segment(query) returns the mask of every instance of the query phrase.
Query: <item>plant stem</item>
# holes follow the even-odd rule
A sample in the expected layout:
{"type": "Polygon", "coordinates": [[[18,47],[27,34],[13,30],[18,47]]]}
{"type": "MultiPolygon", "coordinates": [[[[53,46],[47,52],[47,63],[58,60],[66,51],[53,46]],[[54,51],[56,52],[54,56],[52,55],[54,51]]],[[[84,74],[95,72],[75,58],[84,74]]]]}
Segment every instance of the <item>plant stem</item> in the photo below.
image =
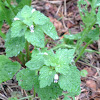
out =
{"type": "Polygon", "coordinates": [[[93,26],[92,24],[91,26],[84,29],[83,32],[83,33],[80,39],[77,43],[76,48],[76,53],[77,51],[83,42],[84,40],[85,35],[89,33],[89,32],[93,26]]]}
{"type": "Polygon", "coordinates": [[[83,33],[80,39],[77,43],[76,47],[76,51],[77,51],[83,42],[85,37],[90,31],[95,23],[96,23],[96,18],[91,24],[90,26],[85,26],[87,27],[83,30],[82,34],[83,33]]]}
{"type": "Polygon", "coordinates": [[[85,52],[94,52],[98,54],[100,54],[100,52],[98,51],[93,50],[89,49],[85,49],[85,52]]]}
{"type": "Polygon", "coordinates": [[[81,51],[77,58],[76,57],[75,62],[79,61],[78,60],[82,55],[87,47],[92,41],[91,39],[84,47],[81,51]]]}
{"type": "Polygon", "coordinates": [[[30,7],[31,5],[32,0],[30,0],[29,5],[30,7]]]}
{"type": "Polygon", "coordinates": [[[26,42],[25,48],[26,52],[26,62],[30,60],[30,55],[29,44],[27,40],[26,42]]]}
{"type": "Polygon", "coordinates": [[[34,98],[31,100],[35,100],[36,98],[39,99],[39,97],[32,98],[35,96],[33,95],[25,97],[18,99],[21,100],[26,100],[24,99],[34,98]]]}
{"type": "Polygon", "coordinates": [[[34,99],[36,95],[35,89],[34,90],[34,99]]]}
{"type": "Polygon", "coordinates": [[[54,50],[61,48],[69,48],[74,49],[75,47],[71,45],[69,45],[62,43],[64,44],[60,44],[52,48],[54,50]]]}
{"type": "MultiPolygon", "coordinates": [[[[51,49],[56,50],[60,48],[66,48],[75,49],[76,47],[71,45],[61,44],[57,46],[56,46],[51,49]]],[[[93,50],[89,49],[85,49],[84,52],[94,52],[100,54],[100,52],[93,50]]]]}
{"type": "Polygon", "coordinates": [[[21,51],[18,57],[20,60],[23,66],[25,66],[25,56],[21,51]]]}
{"type": "MultiPolygon", "coordinates": [[[[76,55],[78,55],[78,56],[75,61],[76,63],[81,56],[85,50],[86,48],[89,44],[88,42],[87,44],[82,50],[80,54],[77,54],[78,49],[79,49],[83,42],[86,35],[89,33],[93,26],[96,22],[96,20],[94,20],[91,24],[91,25],[86,27],[83,31],[83,33],[80,40],[77,42],[76,48],[75,52],[76,50],[76,55]]],[[[91,41],[90,40],[90,42],[91,42],[91,41]]]]}
{"type": "Polygon", "coordinates": [[[0,30],[0,35],[5,41],[6,36],[7,35],[3,34],[0,30]]]}

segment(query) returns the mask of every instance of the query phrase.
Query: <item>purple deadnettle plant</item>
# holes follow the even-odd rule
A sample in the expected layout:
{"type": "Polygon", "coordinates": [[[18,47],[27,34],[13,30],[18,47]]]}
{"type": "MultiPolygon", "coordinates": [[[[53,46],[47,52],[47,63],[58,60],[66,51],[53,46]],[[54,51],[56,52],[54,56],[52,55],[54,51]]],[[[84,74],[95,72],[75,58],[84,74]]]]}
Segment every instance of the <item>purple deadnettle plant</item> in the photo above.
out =
{"type": "MultiPolygon", "coordinates": [[[[91,6],[91,11],[88,12],[87,8],[87,4],[88,3],[83,0],[79,0],[78,2],[78,6],[80,13],[80,15],[84,24],[84,27],[83,31],[77,34],[65,35],[64,36],[63,40],[59,40],[59,36],[58,36],[54,26],[50,21],[50,19],[40,12],[31,7],[27,5],[26,5],[16,14],[14,11],[12,15],[15,13],[15,15],[13,18],[12,23],[10,20],[6,20],[10,26],[10,27],[6,35],[5,41],[6,55],[0,55],[0,84],[9,80],[13,78],[14,75],[16,75],[16,80],[18,81],[18,85],[23,89],[28,90],[34,89],[34,99],[35,97],[37,92],[39,98],[42,100],[48,100],[57,99],[59,96],[64,95],[64,100],[71,99],[68,97],[72,97],[75,100],[75,96],[79,95],[81,91],[80,85],[81,83],[80,77],[81,75],[80,71],[76,68],[75,62],[77,62],[84,52],[88,51],[89,52],[93,52],[95,51],[88,49],[85,48],[94,41],[98,40],[99,39],[100,31],[100,7],[99,9],[100,4],[98,0],[88,0],[91,6]],[[47,39],[45,38],[45,34],[51,38],[55,41],[57,42],[53,48],[49,49],[46,47],[47,41],[47,39]],[[13,62],[8,58],[16,56],[20,59],[21,64],[17,62],[18,61],[13,62]],[[35,46],[31,54],[30,52],[30,45],[35,46]],[[82,48],[81,44],[86,41],[86,45],[82,48]],[[98,7],[98,10],[97,15],[95,11],[98,7]],[[75,40],[77,40],[75,45],[74,39],[75,40]],[[94,30],[92,27],[95,26],[94,30]],[[62,93],[64,92],[62,91],[68,91],[66,92],[62,93]],[[81,6],[84,5],[83,7],[81,6]],[[61,41],[59,42],[56,41],[61,41]],[[22,51],[24,50],[25,52],[22,51]]],[[[31,0],[26,0],[27,3],[31,0]]],[[[0,6],[2,4],[1,0],[0,2],[0,6]]],[[[4,36],[1,33],[0,34],[0,36],[4,36]]],[[[96,51],[95,50],[96,53],[100,53],[100,52],[96,51]]]]}

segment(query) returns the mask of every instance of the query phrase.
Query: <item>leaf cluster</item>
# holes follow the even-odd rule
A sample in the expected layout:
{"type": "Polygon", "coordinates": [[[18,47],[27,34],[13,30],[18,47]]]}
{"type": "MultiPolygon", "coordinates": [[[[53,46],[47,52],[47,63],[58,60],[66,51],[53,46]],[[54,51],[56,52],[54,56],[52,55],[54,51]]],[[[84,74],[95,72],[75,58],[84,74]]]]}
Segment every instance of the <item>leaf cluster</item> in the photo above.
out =
{"type": "Polygon", "coordinates": [[[0,35],[4,40],[5,38],[5,34],[2,33],[1,28],[4,22],[6,22],[10,27],[13,21],[13,19],[20,10],[26,5],[30,6],[31,4],[31,0],[24,0],[26,1],[22,0],[18,0],[21,1],[19,2],[16,0],[18,4],[15,4],[17,3],[13,0],[13,4],[11,4],[12,0],[0,0],[0,35]]]}
{"type": "Polygon", "coordinates": [[[58,38],[57,33],[54,26],[50,21],[49,18],[48,18],[40,12],[35,10],[32,14],[32,8],[28,6],[24,6],[22,10],[19,12],[18,13],[15,17],[16,18],[20,20],[14,20],[11,26],[13,26],[9,30],[6,37],[6,44],[5,42],[6,52],[7,56],[10,57],[17,56],[20,52],[21,51],[24,49],[25,45],[25,41],[27,41],[33,45],[37,47],[44,48],[45,46],[45,37],[44,33],[51,37],[52,39],[56,39],[58,38]],[[35,32],[31,32],[31,31],[30,27],[33,26],[33,31],[35,32]],[[9,52],[12,51],[13,53],[9,52]],[[16,51],[15,49],[16,46],[16,51]]]}
{"type": "Polygon", "coordinates": [[[100,32],[100,1],[98,0],[88,0],[88,3],[87,2],[86,0],[79,0],[78,2],[78,6],[80,13],[80,15],[84,24],[83,27],[83,31],[77,34],[64,35],[63,43],[64,42],[66,44],[70,45],[75,48],[76,48],[76,52],[79,52],[76,54],[80,56],[80,53],[81,55],[83,51],[84,53],[84,49],[87,47],[85,45],[83,48],[79,45],[83,45],[82,44],[84,41],[87,45],[87,46],[95,41],[99,40],[100,32]],[[88,4],[89,2],[90,7],[90,11],[88,8],[88,4]],[[98,11],[98,12],[96,11],[97,9],[98,11]],[[77,41],[77,43],[74,42],[77,41]]]}
{"type": "Polygon", "coordinates": [[[3,81],[4,82],[8,80],[12,79],[12,78],[17,72],[21,67],[21,65],[17,62],[13,62],[5,56],[4,55],[0,55],[0,85],[3,81]]]}
{"type": "Polygon", "coordinates": [[[22,88],[27,90],[32,89],[33,86],[41,98],[41,99],[45,97],[42,96],[45,96],[45,92],[48,93],[48,96],[44,98],[47,100],[47,99],[49,100],[49,95],[50,93],[50,97],[54,98],[58,97],[58,95],[60,91],[60,93],[61,95],[62,91],[67,91],[67,92],[72,94],[71,96],[75,97],[74,96],[79,94],[80,92],[80,73],[76,66],[72,64],[72,59],[73,61],[74,55],[73,57],[75,50],[73,49],[69,50],[65,49],[58,49],[55,54],[53,51],[54,50],[48,50],[45,48],[40,50],[38,49],[33,50],[32,55],[32,59],[26,63],[27,69],[24,69],[20,71],[17,75],[17,79],[19,83],[19,84],[22,88]],[[54,75],[57,74],[59,75],[59,78],[58,83],[54,83],[54,75]],[[42,91],[42,95],[40,92],[38,91],[42,91]],[[30,72],[32,72],[32,73],[30,76],[30,72]],[[37,81],[34,79],[35,77],[37,80],[37,81]],[[38,86],[34,86],[37,84],[38,84],[38,86]],[[57,86],[55,89],[54,87],[57,85],[57,86]],[[36,75],[32,75],[32,74],[36,73],[34,74],[36,75]],[[57,91],[57,92],[53,92],[55,91],[57,91]],[[26,84],[27,81],[27,86],[26,84]],[[55,90],[51,90],[52,89],[53,89],[55,90]],[[28,73],[29,71],[29,75],[28,73]],[[53,91],[51,92],[49,91],[53,91]]]}

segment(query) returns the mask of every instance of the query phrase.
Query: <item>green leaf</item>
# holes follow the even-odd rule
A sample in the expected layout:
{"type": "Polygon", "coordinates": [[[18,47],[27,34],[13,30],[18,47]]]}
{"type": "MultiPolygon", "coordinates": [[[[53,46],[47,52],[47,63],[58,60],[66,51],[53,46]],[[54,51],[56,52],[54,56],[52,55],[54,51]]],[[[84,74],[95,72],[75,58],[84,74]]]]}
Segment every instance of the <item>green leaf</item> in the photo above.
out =
{"type": "Polygon", "coordinates": [[[39,54],[40,50],[40,48],[36,48],[36,50],[34,47],[34,51],[33,49],[31,57],[33,57],[39,54]]]}
{"type": "MultiPolygon", "coordinates": [[[[16,18],[17,16],[20,20],[20,18],[26,19],[26,18],[30,18],[32,14],[31,9],[32,11],[32,8],[26,5],[22,8],[22,10],[17,14],[16,18]]],[[[21,20],[22,20],[23,19],[21,19],[21,20]]]]}
{"type": "Polygon", "coordinates": [[[11,38],[11,31],[9,30],[6,37],[5,48],[6,46],[6,55],[9,57],[17,56],[20,52],[21,51],[24,49],[25,43],[25,39],[26,38],[22,37],[11,38]]]}
{"type": "Polygon", "coordinates": [[[0,3],[0,21],[3,21],[4,20],[6,16],[4,18],[4,14],[3,9],[2,7],[3,6],[1,0],[0,3]],[[1,6],[1,5],[2,5],[2,6],[1,6]]]}
{"type": "Polygon", "coordinates": [[[48,22],[43,25],[39,27],[41,27],[41,28],[44,32],[46,34],[51,37],[51,38],[55,40],[56,39],[58,39],[58,36],[55,28],[53,24],[54,23],[48,22]]]}
{"type": "Polygon", "coordinates": [[[100,27],[100,7],[99,7],[97,15],[97,22],[99,25],[100,27]]]}
{"type": "Polygon", "coordinates": [[[93,10],[94,8],[95,10],[97,0],[88,0],[88,1],[90,4],[93,10]]]}
{"type": "Polygon", "coordinates": [[[56,63],[57,61],[56,56],[53,51],[54,50],[47,50],[47,48],[42,48],[44,49],[39,50],[41,49],[34,49],[32,53],[32,57],[31,55],[32,59],[28,62],[27,61],[26,66],[32,70],[40,69],[43,65],[50,66],[56,66],[57,64],[56,63]]]}
{"type": "Polygon", "coordinates": [[[90,40],[94,41],[99,40],[100,31],[98,26],[97,28],[90,31],[86,36],[84,40],[84,42],[89,42],[90,40]]]}
{"type": "Polygon", "coordinates": [[[88,13],[87,6],[88,8],[88,5],[86,1],[84,0],[79,0],[78,2],[78,6],[80,13],[81,17],[83,18],[84,17],[83,13],[88,13]],[[83,7],[81,6],[84,5],[83,7]]]}
{"type": "Polygon", "coordinates": [[[100,5],[100,0],[88,0],[90,3],[93,9],[94,8],[99,7],[100,5]]]}
{"type": "Polygon", "coordinates": [[[58,49],[56,52],[56,57],[60,59],[59,60],[58,62],[62,63],[64,65],[65,64],[69,64],[73,61],[75,50],[76,49],[68,49],[70,50],[66,49],[58,49]]]}
{"type": "Polygon", "coordinates": [[[5,6],[4,2],[0,1],[0,21],[1,21],[5,20],[10,26],[12,22],[12,20],[14,17],[15,16],[13,12],[9,7],[9,9],[5,7],[5,6]]]}
{"type": "Polygon", "coordinates": [[[49,67],[45,66],[40,69],[40,74],[39,78],[40,82],[40,88],[43,88],[47,86],[50,86],[53,81],[54,75],[55,75],[55,71],[49,67]]]}
{"type": "Polygon", "coordinates": [[[44,65],[44,57],[41,55],[34,56],[36,55],[34,55],[30,61],[29,61],[25,64],[30,70],[34,70],[39,69],[44,65]]]}
{"type": "Polygon", "coordinates": [[[26,5],[20,10],[22,11],[18,12],[17,16],[14,18],[18,18],[23,22],[25,22],[23,23],[29,26],[33,25],[32,14],[31,10],[32,12],[32,8],[26,5]]]}
{"type": "Polygon", "coordinates": [[[92,13],[88,13],[84,15],[86,16],[82,19],[83,22],[86,26],[87,27],[91,25],[92,23],[96,21],[96,17],[94,13],[90,12],[92,13]]]}
{"type": "Polygon", "coordinates": [[[81,70],[80,74],[81,74],[82,77],[86,77],[88,73],[87,70],[81,70]]]}
{"type": "Polygon", "coordinates": [[[75,46],[74,40],[80,40],[82,34],[80,34],[83,32],[80,32],[80,33],[67,35],[64,35],[63,42],[66,44],[71,46],[72,44],[72,47],[75,46]]]}
{"type": "MultiPolygon", "coordinates": [[[[57,69],[57,68],[61,68],[58,66],[61,66],[71,64],[72,60],[73,60],[74,56],[73,57],[75,50],[73,49],[68,50],[66,49],[60,49],[56,50],[56,54],[55,55],[52,49],[50,50],[46,50],[42,53],[44,53],[44,62],[46,66],[52,66],[56,68],[57,69]]],[[[58,69],[60,70],[62,69],[58,69]]],[[[56,70],[56,71],[57,71],[57,70],[56,70]]]]}
{"type": "Polygon", "coordinates": [[[12,23],[11,32],[11,37],[19,37],[24,36],[25,32],[27,29],[26,25],[24,24],[20,21],[15,21],[12,23]]]}
{"type": "Polygon", "coordinates": [[[42,55],[43,56],[45,52],[49,51],[47,49],[49,48],[44,47],[46,48],[40,48],[42,49],[38,48],[34,48],[34,50],[32,52],[32,57],[39,55],[42,55]]]}
{"type": "Polygon", "coordinates": [[[43,48],[45,45],[44,39],[45,39],[43,31],[37,26],[34,28],[34,32],[31,33],[29,30],[26,31],[25,36],[26,40],[32,44],[32,45],[43,48]]]}
{"type": "Polygon", "coordinates": [[[32,15],[33,22],[37,25],[43,25],[51,20],[39,11],[34,11],[32,15]]]}
{"type": "Polygon", "coordinates": [[[36,92],[37,94],[38,92],[38,96],[42,99],[40,100],[51,100],[52,98],[55,99],[60,95],[61,95],[62,91],[62,88],[61,90],[58,84],[53,84],[55,83],[51,84],[50,88],[49,86],[48,86],[44,88],[40,88],[38,78],[34,73],[35,72],[28,69],[24,69],[22,70],[18,73],[16,77],[17,77],[18,82],[21,87],[26,90],[31,90],[33,88],[33,84],[34,84],[34,88],[36,92]]]}
{"type": "Polygon", "coordinates": [[[65,40],[66,39],[75,40],[79,40],[81,37],[81,33],[76,34],[66,35],[64,35],[65,40]]]}
{"type": "Polygon", "coordinates": [[[16,5],[16,7],[14,7],[14,12],[15,10],[16,14],[20,11],[21,11],[24,6],[26,5],[31,6],[31,0],[24,0],[26,1],[22,0],[15,0],[18,1],[16,2],[20,4],[16,5]]]}
{"type": "Polygon", "coordinates": [[[12,98],[8,98],[8,100],[18,100],[17,97],[10,97],[12,98]]]}
{"type": "Polygon", "coordinates": [[[20,87],[26,90],[31,90],[33,87],[34,79],[35,75],[34,71],[30,70],[27,68],[25,69],[19,70],[21,71],[17,73],[16,78],[18,82],[19,86],[22,86],[20,87]]]}
{"type": "Polygon", "coordinates": [[[44,53],[44,62],[46,66],[51,66],[55,67],[57,65],[58,61],[58,60],[52,49],[48,50],[47,49],[44,53]]]}
{"type": "MultiPolygon", "coordinates": [[[[3,21],[0,21],[0,35],[4,40],[6,36],[4,33],[3,34],[1,30],[3,23],[3,21]]],[[[1,17],[0,16],[0,18],[1,18],[1,17]]]]}
{"type": "Polygon", "coordinates": [[[64,75],[68,74],[68,70],[70,70],[70,66],[66,64],[67,65],[63,65],[59,64],[59,65],[55,67],[56,72],[57,72],[64,75]]]}
{"type": "Polygon", "coordinates": [[[100,7],[100,0],[97,0],[96,5],[96,7],[100,7]]]}
{"type": "Polygon", "coordinates": [[[66,97],[65,95],[63,100],[73,100],[71,99],[70,99],[67,95],[66,97]]]}
{"type": "Polygon", "coordinates": [[[66,49],[58,49],[56,52],[56,57],[58,58],[57,62],[58,60],[57,66],[55,66],[56,73],[57,72],[61,74],[65,75],[69,73],[68,71],[70,70],[70,66],[69,66],[73,61],[75,49],[68,49],[70,50],[66,49]]]}
{"type": "Polygon", "coordinates": [[[3,24],[3,21],[0,21],[0,32],[3,24]]]}
{"type": "Polygon", "coordinates": [[[66,68],[66,75],[62,75],[62,73],[59,78],[58,85],[59,83],[61,90],[62,88],[65,92],[67,90],[68,93],[72,93],[74,95],[79,95],[80,91],[80,82],[81,84],[80,77],[80,73],[78,69],[74,66],[70,66],[70,68],[68,71],[66,68]]]}
{"type": "Polygon", "coordinates": [[[13,78],[13,77],[20,68],[21,65],[17,62],[13,62],[5,56],[4,55],[0,55],[0,85],[3,81],[4,82],[13,78]]]}
{"type": "Polygon", "coordinates": [[[60,49],[56,51],[56,54],[53,54],[55,53],[51,50],[46,51],[45,53],[47,53],[47,55],[44,55],[44,62],[46,66],[51,66],[55,68],[56,72],[63,73],[61,74],[66,74],[66,69],[69,68],[69,64],[72,62],[74,50],[73,51],[71,50],[64,49],[60,49]]]}
{"type": "MultiPolygon", "coordinates": [[[[6,9],[7,9],[12,13],[13,17],[16,15],[13,9],[14,9],[14,5],[11,4],[11,0],[4,0],[3,3],[4,4],[6,9]]],[[[11,15],[10,17],[12,17],[11,15]]]]}
{"type": "Polygon", "coordinates": [[[4,40],[6,37],[6,35],[0,31],[0,35],[4,40]]]}
{"type": "Polygon", "coordinates": [[[30,6],[30,5],[32,1],[33,0],[24,0],[26,1],[22,0],[16,0],[17,3],[19,3],[18,6],[20,5],[25,6],[26,5],[30,6]]]}
{"type": "MultiPolygon", "coordinates": [[[[94,3],[92,3],[91,4],[92,8],[91,11],[88,11],[88,6],[87,1],[83,0],[79,0],[78,2],[78,6],[82,20],[86,27],[88,27],[92,25],[92,23],[93,25],[96,20],[96,15],[94,7],[95,7],[94,3]]],[[[92,1],[94,2],[94,0],[92,1]]]]}
{"type": "Polygon", "coordinates": [[[20,0],[16,0],[17,3],[20,3],[22,1],[20,0]]]}
{"type": "Polygon", "coordinates": [[[52,83],[51,85],[44,88],[40,88],[38,78],[35,78],[34,85],[34,87],[37,94],[38,92],[38,96],[42,99],[40,100],[50,100],[58,98],[62,93],[62,90],[56,82],[56,84],[52,83]]]}
{"type": "Polygon", "coordinates": [[[96,29],[90,31],[88,35],[89,39],[90,38],[94,41],[99,40],[100,30],[98,26],[96,29]]]}
{"type": "Polygon", "coordinates": [[[23,24],[24,23],[30,27],[32,24],[33,26],[33,22],[31,18],[25,18],[27,19],[23,20],[23,24]]]}

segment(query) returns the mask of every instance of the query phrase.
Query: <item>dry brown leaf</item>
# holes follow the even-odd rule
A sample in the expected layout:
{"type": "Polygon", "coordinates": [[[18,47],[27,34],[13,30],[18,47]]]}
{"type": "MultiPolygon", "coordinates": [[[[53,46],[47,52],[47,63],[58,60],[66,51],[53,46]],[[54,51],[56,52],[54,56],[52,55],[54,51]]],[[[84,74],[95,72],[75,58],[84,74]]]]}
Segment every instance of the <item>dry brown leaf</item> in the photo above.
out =
{"type": "Polygon", "coordinates": [[[51,22],[53,23],[56,28],[56,30],[62,29],[63,27],[62,23],[56,19],[52,17],[49,17],[51,22]]]}
{"type": "Polygon", "coordinates": [[[74,26],[76,24],[74,24],[69,21],[67,23],[67,27],[70,28],[74,26]]]}
{"type": "Polygon", "coordinates": [[[97,88],[96,82],[92,80],[87,80],[86,82],[86,86],[87,86],[96,91],[96,86],[97,88]]]}

